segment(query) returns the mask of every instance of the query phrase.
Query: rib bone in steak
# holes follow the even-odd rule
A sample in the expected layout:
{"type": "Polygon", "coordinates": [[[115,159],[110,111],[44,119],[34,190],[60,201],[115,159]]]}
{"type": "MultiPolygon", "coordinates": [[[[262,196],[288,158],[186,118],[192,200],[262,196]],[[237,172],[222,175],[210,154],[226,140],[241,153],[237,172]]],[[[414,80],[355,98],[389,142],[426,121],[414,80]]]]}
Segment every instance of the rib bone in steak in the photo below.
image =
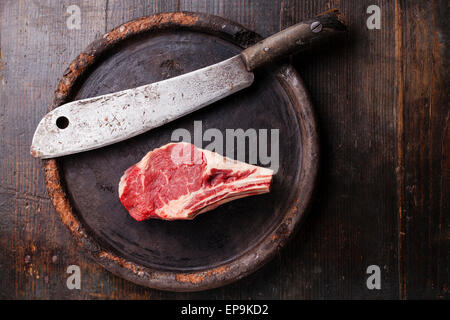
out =
{"type": "Polygon", "coordinates": [[[119,183],[119,196],[122,203],[134,219],[140,221],[150,218],[156,218],[168,220],[185,219],[192,219],[199,214],[211,210],[224,203],[243,197],[269,192],[273,171],[268,169],[229,159],[211,151],[200,149],[189,143],[171,143],[145,154],[143,159],[126,170],[119,183]]]}

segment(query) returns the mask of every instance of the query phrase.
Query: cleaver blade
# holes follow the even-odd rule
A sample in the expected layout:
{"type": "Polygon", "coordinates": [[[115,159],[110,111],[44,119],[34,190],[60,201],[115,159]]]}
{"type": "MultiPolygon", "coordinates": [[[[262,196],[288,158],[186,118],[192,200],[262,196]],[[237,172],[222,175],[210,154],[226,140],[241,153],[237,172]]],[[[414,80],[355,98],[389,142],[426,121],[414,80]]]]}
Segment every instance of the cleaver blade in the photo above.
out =
{"type": "Polygon", "coordinates": [[[62,156],[90,150],[98,148],[128,139],[181,117],[199,109],[251,85],[254,79],[253,73],[247,70],[241,56],[237,55],[231,58],[210,66],[169,79],[138,87],[91,98],[74,101],[64,104],[48,113],[39,123],[34,135],[31,148],[31,155],[43,159],[62,156]]]}
{"type": "Polygon", "coordinates": [[[281,56],[302,50],[326,38],[346,31],[344,20],[338,10],[330,10],[312,19],[295,24],[243,50],[240,54],[222,62],[173,78],[135,88],[87,99],[75,101],[65,104],[48,113],[40,122],[34,135],[31,148],[32,156],[42,158],[52,158],[94,149],[125,140],[188,114],[251,85],[254,79],[252,70],[269,63],[281,56]]]}

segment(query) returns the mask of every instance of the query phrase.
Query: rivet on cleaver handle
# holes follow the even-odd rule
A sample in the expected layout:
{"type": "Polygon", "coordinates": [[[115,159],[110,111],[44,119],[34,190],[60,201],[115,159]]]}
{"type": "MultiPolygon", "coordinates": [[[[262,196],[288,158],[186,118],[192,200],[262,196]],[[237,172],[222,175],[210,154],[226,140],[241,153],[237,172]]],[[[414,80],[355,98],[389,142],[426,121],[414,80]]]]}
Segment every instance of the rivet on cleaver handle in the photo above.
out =
{"type": "Polygon", "coordinates": [[[40,121],[33,138],[31,149],[31,156],[42,158],[52,158],[94,149],[128,139],[188,114],[251,85],[254,78],[252,70],[280,56],[297,51],[323,38],[342,31],[346,29],[336,9],[320,15],[313,20],[300,23],[286,29],[246,49],[240,54],[222,62],[179,76],[158,82],[101,96],[69,102],[51,111],[40,121]]]}

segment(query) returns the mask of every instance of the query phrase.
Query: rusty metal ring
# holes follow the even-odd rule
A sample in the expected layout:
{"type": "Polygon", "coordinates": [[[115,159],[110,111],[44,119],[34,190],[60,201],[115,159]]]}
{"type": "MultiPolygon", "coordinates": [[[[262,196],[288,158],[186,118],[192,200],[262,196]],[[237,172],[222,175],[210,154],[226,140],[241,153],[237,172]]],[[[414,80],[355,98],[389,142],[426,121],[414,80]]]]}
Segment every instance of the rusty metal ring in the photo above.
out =
{"type": "MultiPolygon", "coordinates": [[[[218,287],[235,281],[253,272],[273,257],[280,248],[285,245],[305,215],[315,185],[319,159],[318,137],[315,118],[310,100],[299,75],[290,65],[282,65],[279,70],[277,77],[288,94],[295,109],[301,130],[302,148],[302,165],[299,189],[301,191],[277,228],[252,249],[232,261],[218,267],[188,273],[184,273],[156,270],[136,264],[103,249],[89,233],[77,216],[64,185],[64,179],[58,159],[44,160],[45,180],[48,193],[63,223],[68,227],[79,244],[84,247],[92,259],[111,272],[137,284],[162,290],[179,291],[196,291],[218,287]]],[[[74,87],[101,54],[122,41],[138,34],[174,28],[187,28],[213,34],[233,42],[244,48],[260,40],[260,36],[238,24],[220,17],[198,13],[176,12],[158,14],[133,20],[114,29],[89,45],[68,67],[58,85],[50,110],[56,108],[70,99],[74,87]]]]}

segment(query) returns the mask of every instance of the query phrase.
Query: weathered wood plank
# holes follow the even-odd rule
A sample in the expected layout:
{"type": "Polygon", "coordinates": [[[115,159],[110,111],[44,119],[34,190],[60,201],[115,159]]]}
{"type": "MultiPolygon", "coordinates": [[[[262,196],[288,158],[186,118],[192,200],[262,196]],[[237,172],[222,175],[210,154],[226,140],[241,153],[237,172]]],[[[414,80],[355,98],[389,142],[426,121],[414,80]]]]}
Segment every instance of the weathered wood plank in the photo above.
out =
{"type": "Polygon", "coordinates": [[[396,12],[397,104],[398,181],[399,207],[399,248],[400,294],[402,298],[448,298],[450,242],[449,238],[450,222],[448,217],[449,207],[448,193],[450,177],[448,167],[449,162],[448,158],[450,145],[449,135],[448,72],[449,68],[445,45],[448,40],[448,29],[444,24],[449,15],[448,3],[444,1],[422,2],[396,1],[396,12]]]}
{"type": "Polygon", "coordinates": [[[78,249],[68,231],[62,225],[46,194],[41,163],[29,156],[29,147],[36,125],[45,113],[50,102],[58,80],[70,61],[90,42],[103,33],[104,10],[103,3],[94,4],[89,1],[68,2],[38,1],[8,1],[1,6],[1,51],[2,77],[0,85],[1,94],[0,141],[1,148],[0,157],[0,205],[2,214],[1,233],[2,297],[11,298],[61,298],[80,297],[79,293],[67,290],[65,283],[65,268],[72,263],[78,264],[83,268],[90,263],[78,253],[78,249]],[[66,24],[66,8],[71,4],[77,4],[81,9],[82,19],[81,30],[68,30],[66,24]]]}
{"type": "MultiPolygon", "coordinates": [[[[391,1],[377,1],[382,10],[382,30],[369,30],[366,26],[366,8],[374,2],[367,1],[342,1],[338,3],[326,1],[305,2],[301,1],[284,1],[282,21],[286,27],[312,12],[319,12],[337,4],[347,20],[349,31],[345,44],[333,43],[326,49],[322,48],[293,58],[293,62],[300,72],[310,90],[318,115],[322,147],[321,180],[316,202],[312,209],[310,217],[298,238],[289,249],[290,255],[285,255],[287,269],[281,273],[293,275],[297,287],[286,290],[285,297],[326,298],[350,297],[367,299],[378,298],[397,298],[396,228],[395,127],[393,116],[395,112],[393,54],[394,40],[392,32],[394,10],[391,1]],[[366,268],[371,265],[379,265],[382,273],[382,290],[369,290],[366,286],[366,268]]],[[[293,280],[286,278],[285,287],[293,280]]]]}

